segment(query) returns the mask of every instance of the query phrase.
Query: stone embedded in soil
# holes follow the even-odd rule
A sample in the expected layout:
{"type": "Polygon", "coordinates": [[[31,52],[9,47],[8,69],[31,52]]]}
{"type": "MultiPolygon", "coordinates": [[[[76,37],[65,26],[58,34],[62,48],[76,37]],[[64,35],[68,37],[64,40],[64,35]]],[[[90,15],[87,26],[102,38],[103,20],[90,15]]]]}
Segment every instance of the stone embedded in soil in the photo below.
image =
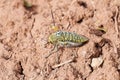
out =
{"type": "Polygon", "coordinates": [[[99,58],[93,58],[91,64],[92,67],[94,68],[98,68],[103,62],[103,61],[102,57],[97,57],[99,58]]]}

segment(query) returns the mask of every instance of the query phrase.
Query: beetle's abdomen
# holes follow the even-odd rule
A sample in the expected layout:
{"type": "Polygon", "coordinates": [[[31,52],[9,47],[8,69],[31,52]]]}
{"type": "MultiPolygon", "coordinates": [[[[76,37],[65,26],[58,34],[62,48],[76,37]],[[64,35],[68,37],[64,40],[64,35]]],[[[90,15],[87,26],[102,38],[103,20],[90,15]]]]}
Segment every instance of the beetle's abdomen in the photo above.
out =
{"type": "Polygon", "coordinates": [[[59,31],[55,33],[57,34],[55,35],[59,35],[61,38],[59,41],[67,42],[66,41],[77,43],[80,43],[88,41],[88,38],[82,35],[79,35],[75,33],[67,32],[59,31]]]}

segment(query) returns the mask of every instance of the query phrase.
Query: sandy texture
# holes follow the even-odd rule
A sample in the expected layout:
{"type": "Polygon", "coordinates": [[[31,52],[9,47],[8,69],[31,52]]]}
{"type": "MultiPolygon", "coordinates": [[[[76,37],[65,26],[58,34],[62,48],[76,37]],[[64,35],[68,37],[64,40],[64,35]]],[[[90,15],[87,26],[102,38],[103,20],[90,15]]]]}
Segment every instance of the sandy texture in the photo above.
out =
{"type": "Polygon", "coordinates": [[[120,0],[27,0],[34,5],[31,9],[26,9],[23,5],[23,0],[0,0],[0,80],[120,80],[120,0]],[[60,63],[64,62],[72,58],[72,55],[76,53],[79,56],[75,58],[75,61],[68,63],[57,68],[53,69],[52,66],[56,65],[56,53],[52,54],[51,56],[46,59],[45,57],[54,46],[51,44],[46,44],[48,39],[49,35],[55,31],[49,26],[53,25],[53,21],[51,11],[52,9],[55,20],[55,26],[59,26],[60,30],[66,31],[73,32],[87,36],[89,38],[89,42],[85,45],[81,47],[73,48],[65,48],[61,49],[57,52],[60,56],[59,59],[60,63]],[[102,56],[102,62],[96,67],[91,66],[93,58],[97,58],[102,56]],[[101,26],[105,31],[97,29],[101,26]]]}

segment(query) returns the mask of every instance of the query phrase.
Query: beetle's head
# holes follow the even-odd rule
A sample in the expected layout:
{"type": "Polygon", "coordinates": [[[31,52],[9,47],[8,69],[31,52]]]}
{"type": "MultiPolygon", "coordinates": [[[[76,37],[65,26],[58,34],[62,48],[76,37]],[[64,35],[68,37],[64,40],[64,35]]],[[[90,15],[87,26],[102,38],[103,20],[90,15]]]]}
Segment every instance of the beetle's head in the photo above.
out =
{"type": "Polygon", "coordinates": [[[53,43],[51,44],[56,44],[58,41],[62,39],[62,35],[60,31],[53,33],[49,36],[48,42],[53,43]]]}

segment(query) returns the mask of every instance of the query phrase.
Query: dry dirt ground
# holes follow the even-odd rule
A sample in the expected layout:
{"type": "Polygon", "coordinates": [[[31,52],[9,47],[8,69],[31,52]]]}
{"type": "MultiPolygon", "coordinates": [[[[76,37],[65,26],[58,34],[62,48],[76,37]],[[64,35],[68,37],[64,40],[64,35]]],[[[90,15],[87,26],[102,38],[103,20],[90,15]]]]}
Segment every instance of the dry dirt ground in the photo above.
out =
{"type": "Polygon", "coordinates": [[[28,0],[28,2],[33,6],[28,8],[22,5],[24,4],[22,0],[0,0],[0,80],[120,80],[120,0],[28,0]],[[53,14],[56,26],[59,26],[60,30],[65,31],[73,32],[84,35],[89,38],[89,42],[81,47],[73,48],[63,48],[58,51],[47,58],[45,58],[45,54],[46,56],[54,46],[51,44],[47,44],[48,36],[55,31],[49,26],[53,25],[52,18],[51,9],[53,14]],[[77,54],[75,60],[55,68],[53,66],[57,65],[56,60],[56,53],[60,55],[59,60],[60,63],[64,63],[72,58],[73,54],[77,54]]]}

